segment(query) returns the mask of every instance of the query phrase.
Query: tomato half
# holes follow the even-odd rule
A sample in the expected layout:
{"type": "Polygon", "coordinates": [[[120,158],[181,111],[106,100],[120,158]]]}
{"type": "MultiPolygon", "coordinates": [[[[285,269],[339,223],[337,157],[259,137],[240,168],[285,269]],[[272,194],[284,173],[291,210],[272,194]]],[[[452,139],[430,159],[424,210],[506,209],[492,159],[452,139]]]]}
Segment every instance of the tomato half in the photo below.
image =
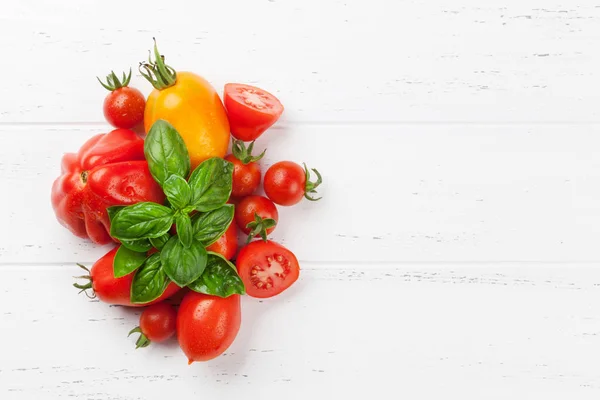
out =
{"type": "Polygon", "coordinates": [[[272,241],[260,241],[253,242],[242,248],[237,257],[237,266],[238,272],[245,286],[247,294],[253,297],[262,298],[271,297],[280,293],[292,285],[298,279],[300,267],[296,256],[288,249],[272,241]]]}
{"type": "Polygon", "coordinates": [[[243,141],[252,141],[260,136],[279,119],[284,110],[283,105],[275,96],[264,90],[253,86],[242,84],[230,83],[225,85],[224,96],[224,104],[227,111],[230,125],[231,133],[234,137],[243,141]]]}

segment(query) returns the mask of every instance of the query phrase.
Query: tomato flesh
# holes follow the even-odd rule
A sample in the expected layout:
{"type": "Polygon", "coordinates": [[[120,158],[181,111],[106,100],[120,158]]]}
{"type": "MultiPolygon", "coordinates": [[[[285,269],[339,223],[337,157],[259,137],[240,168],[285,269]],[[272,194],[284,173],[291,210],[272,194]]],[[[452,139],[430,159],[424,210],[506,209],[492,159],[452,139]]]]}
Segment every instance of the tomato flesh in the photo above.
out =
{"type": "Polygon", "coordinates": [[[240,252],[237,259],[237,264],[238,272],[245,285],[247,294],[253,297],[262,298],[271,297],[280,293],[290,287],[299,278],[299,264],[297,258],[291,251],[280,245],[271,241],[255,241],[244,247],[240,252]]]}
{"type": "Polygon", "coordinates": [[[278,120],[284,109],[283,106],[275,96],[264,90],[253,86],[241,84],[230,83],[225,85],[224,98],[224,102],[228,115],[232,135],[236,138],[245,141],[251,141],[256,139],[278,120]]]}

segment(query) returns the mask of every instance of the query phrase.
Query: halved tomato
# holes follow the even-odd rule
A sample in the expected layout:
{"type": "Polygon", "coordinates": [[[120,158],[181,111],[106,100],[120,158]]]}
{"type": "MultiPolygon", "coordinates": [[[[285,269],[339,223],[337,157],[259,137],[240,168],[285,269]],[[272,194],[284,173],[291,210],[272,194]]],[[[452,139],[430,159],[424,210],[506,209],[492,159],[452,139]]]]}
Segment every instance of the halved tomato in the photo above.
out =
{"type": "Polygon", "coordinates": [[[263,298],[271,297],[280,293],[292,285],[298,279],[300,267],[296,256],[289,250],[275,242],[259,240],[252,242],[243,248],[238,255],[236,264],[240,276],[245,286],[247,294],[252,297],[263,298]]]}
{"type": "Polygon", "coordinates": [[[278,120],[284,110],[283,106],[277,98],[268,92],[259,88],[253,86],[242,84],[230,83],[225,85],[224,96],[224,104],[228,115],[231,133],[237,139],[248,142],[256,139],[278,120]]]}

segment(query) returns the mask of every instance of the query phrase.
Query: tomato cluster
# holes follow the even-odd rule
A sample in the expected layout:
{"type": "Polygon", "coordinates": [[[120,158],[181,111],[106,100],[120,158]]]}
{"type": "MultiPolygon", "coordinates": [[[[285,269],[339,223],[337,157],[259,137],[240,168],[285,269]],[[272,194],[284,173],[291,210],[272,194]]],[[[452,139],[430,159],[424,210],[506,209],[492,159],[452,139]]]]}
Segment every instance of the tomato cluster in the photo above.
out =
{"type": "Polygon", "coordinates": [[[189,362],[210,360],[223,353],[235,339],[241,324],[240,294],[260,298],[275,296],[290,287],[299,277],[299,263],[293,252],[267,238],[280,222],[277,206],[292,206],[305,198],[312,200],[322,180],[319,171],[312,169],[318,180],[311,182],[309,169],[289,161],[276,162],[264,174],[264,196],[258,195],[262,174],[259,162],[265,154],[253,155],[254,141],[278,120],[284,109],[276,96],[256,87],[239,84],[226,84],[222,102],[213,87],[203,78],[191,72],[177,72],[166,63],[154,45],[154,60],[140,65],[140,72],[155,88],[146,100],[139,90],[129,87],[131,71],[120,79],[113,71],[100,84],[110,91],[104,102],[104,116],[116,130],[90,138],[76,154],[68,153],[63,158],[61,175],[52,186],[52,202],[58,221],[76,235],[99,244],[114,242],[118,245],[97,261],[85,275],[87,282],[73,284],[76,288],[109,304],[145,308],[141,314],[139,326],[129,332],[140,334],[135,347],[144,347],[176,337],[189,362]],[[172,298],[177,292],[183,295],[178,309],[172,298]],[[238,243],[238,230],[247,235],[246,243],[238,243]],[[144,128],[146,138],[132,130],[144,128]],[[226,155],[230,141],[232,152],[226,155]]]}

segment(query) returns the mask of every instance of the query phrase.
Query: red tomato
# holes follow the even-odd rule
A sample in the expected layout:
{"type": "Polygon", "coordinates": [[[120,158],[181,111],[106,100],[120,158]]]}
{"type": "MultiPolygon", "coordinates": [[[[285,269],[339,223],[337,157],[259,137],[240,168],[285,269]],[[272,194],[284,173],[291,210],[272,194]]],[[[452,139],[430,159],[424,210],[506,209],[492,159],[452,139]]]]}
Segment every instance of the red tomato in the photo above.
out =
{"type": "Polygon", "coordinates": [[[97,244],[111,243],[109,218],[106,210],[108,206],[129,205],[144,201],[162,203],[165,197],[162,190],[150,173],[144,154],[144,141],[132,131],[125,129],[116,129],[107,134],[96,135],[87,141],[81,148],[78,154],[69,153],[64,155],[62,162],[62,175],[53,183],[51,201],[58,221],[78,237],[89,238],[97,244]]]}
{"type": "Polygon", "coordinates": [[[128,87],[131,76],[131,69],[128,76],[123,75],[122,83],[112,71],[107,77],[107,82],[106,84],[99,80],[103,87],[110,91],[104,101],[103,109],[106,120],[112,125],[118,128],[123,128],[130,129],[143,122],[144,118],[145,102],[145,96],[137,89],[128,87]]]}
{"type": "Polygon", "coordinates": [[[296,257],[291,251],[280,245],[271,241],[254,241],[241,249],[239,253],[236,261],[238,272],[245,286],[247,294],[253,297],[262,298],[271,297],[280,293],[292,285],[298,279],[300,267],[296,257]]]}
{"type": "Polygon", "coordinates": [[[140,317],[140,325],[130,331],[129,335],[136,332],[140,332],[140,336],[136,343],[136,348],[145,347],[152,342],[160,343],[168,339],[174,335],[176,331],[176,325],[177,313],[173,306],[165,302],[161,302],[150,306],[143,311],[140,317]]]}
{"type": "Polygon", "coordinates": [[[254,231],[253,237],[261,236],[261,232],[269,235],[274,230],[278,221],[278,212],[276,206],[268,198],[261,196],[254,195],[246,197],[239,202],[235,209],[235,220],[238,228],[246,234],[250,234],[254,231]],[[276,223],[269,223],[270,221],[262,221],[264,220],[272,220],[276,223]],[[256,217],[258,214],[258,220],[256,217]]]}
{"type": "Polygon", "coordinates": [[[195,361],[207,361],[215,358],[223,353],[233,342],[239,330],[241,322],[240,295],[234,295],[224,298],[202,294],[190,291],[184,298],[180,306],[177,317],[177,337],[181,348],[188,358],[190,364],[195,361]]]}
{"type": "Polygon", "coordinates": [[[313,169],[318,178],[316,182],[311,182],[308,170],[293,162],[287,161],[282,161],[271,166],[266,172],[264,182],[264,189],[266,194],[271,200],[277,204],[285,206],[290,206],[298,203],[304,197],[313,202],[321,198],[314,198],[309,194],[316,193],[316,189],[322,182],[321,176],[317,170],[313,169]]]}
{"type": "Polygon", "coordinates": [[[89,276],[83,277],[91,281],[85,285],[74,284],[75,287],[84,291],[91,289],[96,296],[102,301],[111,304],[138,307],[145,306],[159,302],[175,294],[181,288],[171,281],[163,295],[151,302],[144,304],[132,304],[130,300],[131,286],[135,272],[129,274],[120,278],[114,278],[113,263],[118,247],[116,247],[99,259],[92,267],[89,276]]]}
{"type": "Polygon", "coordinates": [[[206,248],[207,251],[215,252],[220,254],[227,259],[231,260],[235,256],[237,252],[237,231],[235,223],[231,223],[229,227],[223,235],[215,242],[206,248]]]}
{"type": "Polygon", "coordinates": [[[276,97],[264,90],[249,85],[230,83],[225,85],[224,96],[224,104],[227,111],[232,135],[236,138],[246,142],[255,140],[265,131],[276,122],[284,110],[283,106],[276,97]]]}
{"type": "Polygon", "coordinates": [[[236,158],[233,154],[225,156],[225,160],[231,162],[234,166],[232,190],[231,195],[235,197],[242,197],[250,195],[256,191],[260,183],[261,177],[261,173],[260,168],[257,163],[253,162],[246,164],[236,158]]]}

